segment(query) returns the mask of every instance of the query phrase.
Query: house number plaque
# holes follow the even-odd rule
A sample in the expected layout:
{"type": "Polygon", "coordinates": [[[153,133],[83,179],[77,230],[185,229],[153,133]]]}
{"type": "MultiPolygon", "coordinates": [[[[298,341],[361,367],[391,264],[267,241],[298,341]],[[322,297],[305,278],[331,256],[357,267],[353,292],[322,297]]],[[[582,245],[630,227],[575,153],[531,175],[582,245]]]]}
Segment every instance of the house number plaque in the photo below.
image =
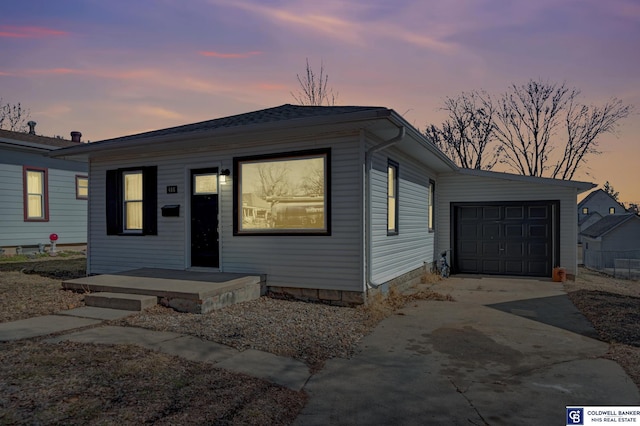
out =
{"type": "Polygon", "coordinates": [[[177,186],[167,186],[166,189],[167,194],[174,194],[178,193],[178,189],[177,186]]]}

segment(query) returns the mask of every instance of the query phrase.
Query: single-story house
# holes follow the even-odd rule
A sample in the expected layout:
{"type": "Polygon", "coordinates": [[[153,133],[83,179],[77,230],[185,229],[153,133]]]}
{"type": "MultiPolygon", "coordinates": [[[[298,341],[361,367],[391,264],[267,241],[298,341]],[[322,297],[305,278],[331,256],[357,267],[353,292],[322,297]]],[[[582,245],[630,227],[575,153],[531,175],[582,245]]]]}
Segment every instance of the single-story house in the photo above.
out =
{"type": "Polygon", "coordinates": [[[74,132],[77,141],[35,135],[35,122],[30,122],[32,131],[28,133],[0,130],[0,246],[6,254],[13,253],[17,247],[33,248],[41,244],[50,244],[50,234],[58,234],[58,244],[86,245],[87,235],[88,164],[84,161],[73,161],[48,157],[46,154],[64,147],[74,147],[83,145],[79,140],[79,133],[74,132]]]}
{"type": "Polygon", "coordinates": [[[210,270],[264,274],[269,291],[348,303],[362,303],[370,290],[417,279],[426,265],[447,250],[453,273],[496,274],[551,277],[553,266],[562,265],[569,274],[576,274],[577,194],[593,188],[593,184],[460,169],[420,132],[394,111],[383,107],[336,106],[332,107],[283,105],[273,108],[72,147],[51,153],[55,158],[88,160],[90,183],[88,272],[92,274],[114,273],[143,267],[185,270],[210,270]]]}
{"type": "Polygon", "coordinates": [[[616,259],[635,259],[640,265],[640,217],[634,213],[623,214],[606,216],[581,232],[584,248],[584,264],[588,267],[601,270],[616,267],[616,259]]]}

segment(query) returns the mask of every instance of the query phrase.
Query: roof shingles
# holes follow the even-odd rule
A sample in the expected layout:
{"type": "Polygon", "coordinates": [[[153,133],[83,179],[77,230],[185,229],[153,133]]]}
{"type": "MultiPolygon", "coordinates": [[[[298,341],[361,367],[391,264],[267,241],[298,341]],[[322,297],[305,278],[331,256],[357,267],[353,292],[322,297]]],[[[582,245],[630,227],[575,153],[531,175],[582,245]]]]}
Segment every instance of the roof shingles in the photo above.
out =
{"type": "Polygon", "coordinates": [[[302,106],[286,104],[281,106],[241,114],[232,116],[219,118],[196,123],[125,136],[102,141],[100,142],[122,141],[139,139],[176,134],[188,133],[209,130],[275,122],[314,117],[328,116],[375,110],[388,110],[382,107],[348,106],[302,106]]]}
{"type": "Polygon", "coordinates": [[[582,230],[581,235],[589,237],[596,238],[601,236],[607,233],[613,229],[637,216],[631,212],[627,214],[613,215],[609,215],[604,217],[583,231],[582,230]]]}

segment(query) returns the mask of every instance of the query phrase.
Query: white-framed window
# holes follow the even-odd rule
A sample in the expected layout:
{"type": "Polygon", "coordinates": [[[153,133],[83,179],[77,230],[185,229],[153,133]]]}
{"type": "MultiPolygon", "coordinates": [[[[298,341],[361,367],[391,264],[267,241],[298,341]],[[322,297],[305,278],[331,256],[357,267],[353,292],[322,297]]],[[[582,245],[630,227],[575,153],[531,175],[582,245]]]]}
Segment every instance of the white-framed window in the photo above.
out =
{"type": "Polygon", "coordinates": [[[49,221],[48,196],[48,169],[25,166],[23,167],[24,221],[49,221]]]}
{"type": "Polygon", "coordinates": [[[387,191],[387,235],[394,235],[398,234],[398,213],[399,209],[398,198],[398,191],[399,183],[398,179],[399,167],[398,163],[388,159],[387,179],[388,180],[387,191]]]}
{"type": "Polygon", "coordinates": [[[157,203],[157,166],[146,166],[133,168],[106,170],[106,227],[107,235],[157,235],[158,214],[157,203]]]}
{"type": "Polygon", "coordinates": [[[430,180],[428,190],[428,232],[434,232],[435,228],[434,206],[435,194],[435,181],[430,180]]]}

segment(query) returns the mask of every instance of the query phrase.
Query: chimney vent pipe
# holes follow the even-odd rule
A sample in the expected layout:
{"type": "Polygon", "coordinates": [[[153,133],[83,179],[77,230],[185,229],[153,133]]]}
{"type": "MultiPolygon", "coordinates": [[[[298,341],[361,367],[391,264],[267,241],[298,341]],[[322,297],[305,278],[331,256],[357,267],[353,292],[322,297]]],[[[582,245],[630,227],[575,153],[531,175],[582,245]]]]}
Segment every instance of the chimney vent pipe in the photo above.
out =
{"type": "Polygon", "coordinates": [[[27,123],[29,127],[29,134],[33,135],[37,134],[35,132],[35,127],[37,123],[34,121],[30,121],[27,123]]]}
{"type": "Polygon", "coordinates": [[[73,142],[77,142],[80,143],[81,141],[82,133],[78,131],[73,131],[69,134],[71,134],[71,139],[73,142]]]}

